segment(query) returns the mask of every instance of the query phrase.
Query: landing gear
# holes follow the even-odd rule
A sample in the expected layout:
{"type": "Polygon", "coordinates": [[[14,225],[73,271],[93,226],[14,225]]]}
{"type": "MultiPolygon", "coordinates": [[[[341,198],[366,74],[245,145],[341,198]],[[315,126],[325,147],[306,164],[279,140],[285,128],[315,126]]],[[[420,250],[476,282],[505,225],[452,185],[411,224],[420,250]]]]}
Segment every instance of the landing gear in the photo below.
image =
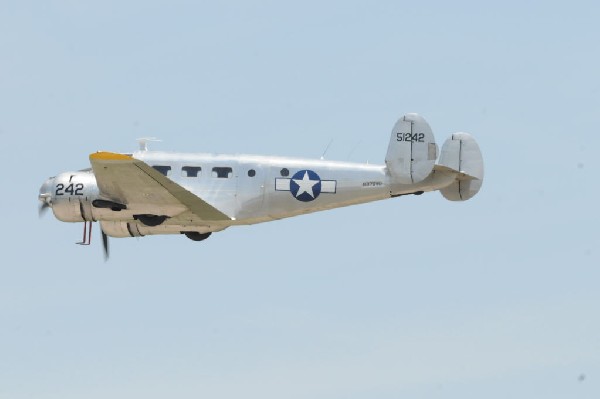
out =
{"type": "Polygon", "coordinates": [[[133,215],[134,219],[139,221],[143,224],[150,227],[154,227],[159,225],[163,223],[168,217],[163,215],[154,215],[143,214],[139,215],[133,215]]]}
{"type": "MultiPolygon", "coordinates": [[[[75,244],[84,245],[86,246],[91,244],[92,230],[92,221],[84,222],[83,238],[81,242],[78,242],[75,244]]],[[[101,228],[102,240],[103,244],[104,256],[105,261],[107,261],[109,257],[108,237],[106,233],[101,228]]]]}
{"type": "Polygon", "coordinates": [[[77,242],[76,244],[81,245],[90,245],[91,243],[92,229],[92,221],[87,221],[89,222],[84,222],[83,238],[81,242],[77,242]]]}
{"type": "Polygon", "coordinates": [[[194,241],[202,241],[208,238],[212,233],[210,232],[206,233],[190,232],[182,232],[182,234],[186,235],[187,238],[194,241]]]}

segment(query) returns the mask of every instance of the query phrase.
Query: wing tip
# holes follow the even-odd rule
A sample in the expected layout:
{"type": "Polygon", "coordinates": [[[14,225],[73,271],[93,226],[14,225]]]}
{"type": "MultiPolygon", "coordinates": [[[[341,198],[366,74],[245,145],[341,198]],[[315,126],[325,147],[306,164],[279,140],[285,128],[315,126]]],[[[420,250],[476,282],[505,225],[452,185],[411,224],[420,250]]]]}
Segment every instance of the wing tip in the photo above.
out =
{"type": "Polygon", "coordinates": [[[99,151],[90,155],[90,160],[131,160],[133,156],[122,154],[109,152],[99,151]]]}

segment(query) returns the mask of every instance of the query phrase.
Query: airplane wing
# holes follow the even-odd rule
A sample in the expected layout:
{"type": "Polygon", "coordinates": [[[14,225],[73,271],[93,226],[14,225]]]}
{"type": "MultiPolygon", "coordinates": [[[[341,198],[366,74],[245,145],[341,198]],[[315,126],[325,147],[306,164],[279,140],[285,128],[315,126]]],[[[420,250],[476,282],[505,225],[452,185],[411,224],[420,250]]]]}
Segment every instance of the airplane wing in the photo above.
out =
{"type": "Polygon", "coordinates": [[[186,189],[171,180],[144,162],[136,159],[129,155],[106,152],[98,152],[90,155],[90,161],[102,196],[115,202],[126,205],[128,211],[139,214],[165,215],[171,217],[183,214],[193,214],[194,218],[203,221],[225,221],[232,220],[231,218],[186,189]]]}

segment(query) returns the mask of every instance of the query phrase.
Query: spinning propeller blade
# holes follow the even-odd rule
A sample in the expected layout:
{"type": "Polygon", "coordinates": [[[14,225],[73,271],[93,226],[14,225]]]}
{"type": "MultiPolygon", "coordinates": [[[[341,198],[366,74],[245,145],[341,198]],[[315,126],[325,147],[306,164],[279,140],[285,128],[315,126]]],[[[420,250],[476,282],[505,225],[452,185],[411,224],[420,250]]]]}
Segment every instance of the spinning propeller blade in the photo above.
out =
{"type": "Polygon", "coordinates": [[[38,210],[38,214],[40,218],[45,214],[50,207],[46,202],[42,202],[39,207],[38,210]]]}
{"type": "Polygon", "coordinates": [[[102,240],[103,244],[104,256],[105,261],[107,261],[109,258],[109,252],[108,237],[104,231],[102,231],[102,240]]]}

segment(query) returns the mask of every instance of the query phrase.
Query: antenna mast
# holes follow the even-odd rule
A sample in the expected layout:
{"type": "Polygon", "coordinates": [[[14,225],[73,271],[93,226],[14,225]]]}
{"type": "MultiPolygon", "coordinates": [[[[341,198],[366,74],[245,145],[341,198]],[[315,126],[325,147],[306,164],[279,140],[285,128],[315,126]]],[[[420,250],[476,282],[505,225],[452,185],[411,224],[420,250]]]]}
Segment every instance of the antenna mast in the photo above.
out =
{"type": "Polygon", "coordinates": [[[147,137],[145,138],[138,138],[137,141],[139,145],[139,151],[143,152],[148,151],[148,143],[151,142],[159,142],[163,141],[154,137],[147,137]]]}

